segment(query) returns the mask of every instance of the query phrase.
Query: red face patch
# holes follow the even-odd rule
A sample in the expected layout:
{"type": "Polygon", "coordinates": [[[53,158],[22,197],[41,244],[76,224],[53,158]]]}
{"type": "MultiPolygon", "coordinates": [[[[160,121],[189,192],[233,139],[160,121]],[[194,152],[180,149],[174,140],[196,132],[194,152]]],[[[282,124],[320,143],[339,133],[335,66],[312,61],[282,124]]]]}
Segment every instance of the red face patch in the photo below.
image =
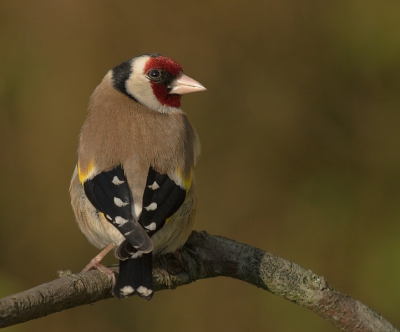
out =
{"type": "MultiPolygon", "coordinates": [[[[144,73],[148,73],[150,70],[155,69],[168,73],[170,77],[177,78],[183,71],[183,70],[180,64],[169,58],[163,56],[159,56],[155,58],[151,57],[147,62],[144,68],[144,73]]],[[[179,108],[180,106],[181,95],[168,93],[168,86],[163,82],[151,81],[153,92],[159,102],[163,105],[172,107],[179,108]]]]}
{"type": "Polygon", "coordinates": [[[179,108],[181,104],[181,95],[175,94],[169,94],[168,92],[168,88],[164,85],[159,83],[153,82],[151,82],[151,87],[152,85],[153,92],[159,102],[163,105],[172,107],[179,108]]]}
{"type": "Polygon", "coordinates": [[[147,62],[145,66],[144,71],[146,73],[151,69],[155,69],[164,70],[173,75],[174,76],[178,76],[183,70],[180,64],[169,58],[163,56],[159,56],[155,58],[151,57],[147,62]]]}

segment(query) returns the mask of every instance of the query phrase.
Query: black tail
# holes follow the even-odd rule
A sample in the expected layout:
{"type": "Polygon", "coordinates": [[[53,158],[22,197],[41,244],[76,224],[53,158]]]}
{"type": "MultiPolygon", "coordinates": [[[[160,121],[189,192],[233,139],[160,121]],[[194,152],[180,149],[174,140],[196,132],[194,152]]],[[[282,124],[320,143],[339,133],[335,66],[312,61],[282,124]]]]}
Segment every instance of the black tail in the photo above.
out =
{"type": "Polygon", "coordinates": [[[148,300],[152,299],[153,293],[152,262],[152,252],[143,254],[139,257],[120,261],[119,266],[119,276],[114,287],[113,291],[114,297],[123,298],[136,294],[148,300]]]}

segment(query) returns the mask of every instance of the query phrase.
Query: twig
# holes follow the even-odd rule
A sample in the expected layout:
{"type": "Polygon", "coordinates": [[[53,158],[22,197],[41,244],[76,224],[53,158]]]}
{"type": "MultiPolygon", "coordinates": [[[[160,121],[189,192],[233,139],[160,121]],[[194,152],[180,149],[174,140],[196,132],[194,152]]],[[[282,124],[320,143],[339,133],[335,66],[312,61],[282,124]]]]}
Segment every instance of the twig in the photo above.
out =
{"type": "MultiPolygon", "coordinates": [[[[174,255],[167,255],[162,259],[168,268],[163,270],[157,259],[153,275],[156,290],[171,289],[188,284],[196,280],[220,276],[232,277],[247,282],[309,309],[313,311],[343,331],[372,332],[378,331],[387,332],[399,331],[376,312],[348,295],[340,293],[329,286],[324,278],[316,275],[311,271],[303,268],[296,264],[251,246],[218,236],[212,236],[204,232],[193,232],[185,246],[180,251],[180,260],[176,259],[174,255]]],[[[20,323],[80,305],[92,303],[112,297],[111,293],[112,281],[108,276],[98,271],[74,274],[67,272],[58,279],[21,293],[4,298],[0,300],[0,328],[20,323]]]]}

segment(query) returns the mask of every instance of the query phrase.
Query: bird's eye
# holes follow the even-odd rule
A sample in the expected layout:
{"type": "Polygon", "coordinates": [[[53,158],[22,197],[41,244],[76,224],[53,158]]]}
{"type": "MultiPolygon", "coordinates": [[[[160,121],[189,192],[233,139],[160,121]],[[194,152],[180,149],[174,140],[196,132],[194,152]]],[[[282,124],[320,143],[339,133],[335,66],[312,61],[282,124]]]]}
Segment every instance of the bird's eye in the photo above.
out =
{"type": "Polygon", "coordinates": [[[157,79],[161,77],[161,73],[160,71],[156,69],[153,69],[149,71],[148,74],[147,74],[150,79],[157,79]]]}

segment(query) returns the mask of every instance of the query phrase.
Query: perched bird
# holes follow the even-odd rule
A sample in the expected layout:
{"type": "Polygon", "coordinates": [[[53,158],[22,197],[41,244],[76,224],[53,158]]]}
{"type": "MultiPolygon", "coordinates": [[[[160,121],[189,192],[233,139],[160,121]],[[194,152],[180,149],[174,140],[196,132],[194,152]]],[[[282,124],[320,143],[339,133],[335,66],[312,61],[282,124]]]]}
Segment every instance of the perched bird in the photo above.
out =
{"type": "Polygon", "coordinates": [[[107,252],[116,246],[115,254],[119,261],[119,276],[114,286],[113,294],[120,299],[135,294],[150,300],[153,294],[152,269],[152,254],[173,252],[185,243],[192,231],[196,202],[194,183],[194,168],[200,149],[197,133],[180,107],[182,94],[206,90],[202,85],[184,74],[181,66],[176,62],[159,54],[144,54],[122,63],[109,71],[91,96],[87,118],[80,133],[77,164],[70,185],[71,202],[79,227],[92,244],[104,250],[84,269],[97,268],[107,270],[100,262],[107,252]]]}

